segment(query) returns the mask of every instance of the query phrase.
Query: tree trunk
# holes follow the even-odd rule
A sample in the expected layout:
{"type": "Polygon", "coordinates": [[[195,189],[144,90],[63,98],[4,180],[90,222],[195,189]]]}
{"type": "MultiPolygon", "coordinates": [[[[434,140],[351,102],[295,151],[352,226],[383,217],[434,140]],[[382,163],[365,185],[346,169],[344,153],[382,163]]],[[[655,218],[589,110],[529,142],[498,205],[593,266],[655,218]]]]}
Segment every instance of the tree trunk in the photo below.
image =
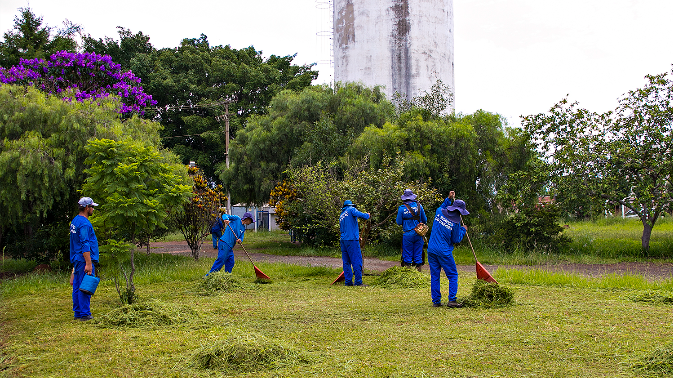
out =
{"type": "Polygon", "coordinates": [[[648,223],[650,222],[643,221],[643,226],[644,226],[641,241],[642,239],[642,247],[643,251],[649,251],[649,244],[653,227],[648,223]]]}

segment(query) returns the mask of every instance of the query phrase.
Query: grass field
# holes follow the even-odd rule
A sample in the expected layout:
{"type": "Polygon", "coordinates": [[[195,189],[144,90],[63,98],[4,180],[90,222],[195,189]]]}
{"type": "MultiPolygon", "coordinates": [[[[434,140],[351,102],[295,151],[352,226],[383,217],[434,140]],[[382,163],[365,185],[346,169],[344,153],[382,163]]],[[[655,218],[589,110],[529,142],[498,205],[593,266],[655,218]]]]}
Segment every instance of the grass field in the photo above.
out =
{"type": "MultiPolygon", "coordinates": [[[[105,277],[92,300],[93,322],[73,321],[67,273],[33,274],[2,282],[0,376],[13,377],[222,377],[571,377],[623,377],[644,376],[632,367],[673,340],[670,302],[644,299],[654,292],[667,299],[673,291],[673,280],[652,282],[629,276],[594,279],[535,271],[498,270],[497,280],[514,291],[514,305],[495,309],[473,308],[454,309],[430,307],[429,288],[395,289],[381,287],[351,288],[329,285],[341,271],[319,267],[300,267],[281,264],[259,264],[260,268],[274,280],[269,284],[256,284],[251,264],[238,261],[233,276],[243,285],[235,290],[209,296],[200,295],[198,288],[212,261],[205,259],[197,262],[185,257],[158,255],[138,255],[137,292],[143,301],[181,308],[182,318],[178,323],[163,326],[140,321],[130,326],[108,326],[101,320],[121,307],[112,281],[105,277]],[[224,366],[213,363],[225,351],[230,354],[224,366]]],[[[475,279],[470,275],[460,275],[459,298],[468,295],[475,279]]],[[[367,274],[365,283],[372,284],[377,277],[367,274]]]]}
{"type": "MultiPolygon", "coordinates": [[[[73,321],[68,272],[32,273],[3,281],[0,290],[0,377],[397,377],[673,377],[673,278],[654,281],[631,275],[594,278],[535,270],[499,269],[493,274],[502,286],[514,291],[514,304],[499,308],[431,308],[429,287],[403,289],[378,286],[373,272],[363,277],[369,287],[357,288],[329,285],[341,272],[331,268],[258,263],[258,267],[273,279],[270,284],[256,283],[251,264],[238,260],[230,278],[238,284],[213,295],[204,295],[202,286],[213,259],[192,260],[188,257],[138,253],[135,283],[142,307],[130,309],[121,305],[108,267],[102,266],[103,279],[92,301],[93,322],[73,321]],[[112,324],[110,319],[125,319],[112,324]]],[[[647,256],[633,256],[633,247],[622,247],[640,238],[637,222],[572,223],[568,231],[576,248],[564,255],[500,252],[475,246],[481,262],[508,264],[559,261],[587,262],[646,261],[647,256]]],[[[248,247],[278,254],[301,254],[338,255],[336,248],[315,250],[293,246],[282,232],[245,235],[248,247]]],[[[653,240],[665,247],[673,238],[673,224],[663,223],[655,227],[653,240]]],[[[474,274],[460,274],[459,300],[468,296],[475,282],[474,274]]],[[[30,261],[2,261],[5,271],[28,271],[30,261]]],[[[472,263],[472,252],[466,244],[456,250],[457,263],[472,263]]],[[[441,280],[446,295],[447,280],[441,280]]]]}

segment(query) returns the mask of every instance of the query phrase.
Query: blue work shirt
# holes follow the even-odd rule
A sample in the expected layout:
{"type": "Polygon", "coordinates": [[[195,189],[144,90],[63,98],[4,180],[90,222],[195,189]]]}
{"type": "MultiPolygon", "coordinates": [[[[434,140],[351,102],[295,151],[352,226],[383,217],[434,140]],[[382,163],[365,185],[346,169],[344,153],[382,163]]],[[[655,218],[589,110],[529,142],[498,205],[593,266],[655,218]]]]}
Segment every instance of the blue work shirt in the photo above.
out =
{"type": "Polygon", "coordinates": [[[360,212],[353,206],[347,206],[342,209],[339,221],[340,227],[340,240],[359,240],[359,230],[357,218],[369,219],[370,217],[368,214],[360,212]]]}
{"type": "Polygon", "coordinates": [[[403,226],[403,232],[411,231],[420,223],[427,223],[427,217],[422,206],[418,202],[413,201],[406,202],[409,206],[420,219],[419,220],[413,219],[414,217],[407,207],[404,204],[399,206],[396,221],[397,224],[403,226]]]}
{"type": "Polygon", "coordinates": [[[96,235],[92,225],[86,216],[77,215],[70,224],[70,261],[73,265],[76,261],[82,262],[86,262],[82,253],[89,252],[92,262],[98,262],[99,258],[99,254],[98,243],[96,235]]]}
{"type": "Polygon", "coordinates": [[[428,246],[428,253],[432,253],[438,255],[450,255],[453,250],[453,244],[461,241],[466,233],[466,229],[457,223],[452,222],[443,215],[441,207],[436,210],[435,217],[432,226],[431,234],[428,246]]]}
{"type": "Polygon", "coordinates": [[[243,240],[244,238],[245,228],[240,217],[235,215],[222,214],[222,220],[229,220],[229,226],[225,225],[220,239],[225,243],[232,249],[235,245],[237,239],[243,240]],[[235,233],[236,234],[232,233],[232,228],[235,233]]]}

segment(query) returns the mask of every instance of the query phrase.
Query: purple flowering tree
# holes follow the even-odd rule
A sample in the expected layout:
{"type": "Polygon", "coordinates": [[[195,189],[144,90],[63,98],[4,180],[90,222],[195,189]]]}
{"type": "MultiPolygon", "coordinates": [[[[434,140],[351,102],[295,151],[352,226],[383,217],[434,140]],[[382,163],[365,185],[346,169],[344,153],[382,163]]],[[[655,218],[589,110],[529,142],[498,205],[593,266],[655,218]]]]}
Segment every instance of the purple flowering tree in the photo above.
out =
{"type": "Polygon", "coordinates": [[[143,108],[157,104],[150,95],[145,93],[140,83],[140,78],[136,77],[131,71],[123,72],[120,64],[114,63],[108,55],[100,55],[93,53],[73,53],[65,51],[60,51],[45,59],[21,59],[19,64],[8,68],[0,68],[0,84],[14,84],[34,86],[47,93],[59,95],[65,100],[70,101],[74,100],[81,101],[107,97],[111,95],[118,95],[121,99],[121,105],[119,109],[120,114],[139,113],[144,113],[143,108]]]}

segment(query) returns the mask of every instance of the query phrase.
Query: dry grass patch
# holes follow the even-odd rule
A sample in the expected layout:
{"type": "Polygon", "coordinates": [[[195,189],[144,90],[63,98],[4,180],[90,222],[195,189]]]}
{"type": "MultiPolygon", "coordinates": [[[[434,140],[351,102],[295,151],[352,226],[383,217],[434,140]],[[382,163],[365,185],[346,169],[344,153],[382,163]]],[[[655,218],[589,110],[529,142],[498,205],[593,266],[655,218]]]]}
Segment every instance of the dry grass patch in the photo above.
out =
{"type": "Polygon", "coordinates": [[[428,275],[418,271],[418,270],[407,267],[396,266],[388,269],[381,274],[376,280],[375,285],[387,288],[424,288],[430,286],[429,278],[428,275]]]}
{"type": "Polygon", "coordinates": [[[101,316],[97,317],[96,324],[103,327],[121,327],[138,328],[170,326],[186,323],[191,320],[199,319],[197,312],[188,306],[162,303],[156,300],[152,300],[143,302],[120,306],[101,316]]]}
{"type": "Polygon", "coordinates": [[[502,284],[491,283],[481,280],[476,280],[472,288],[471,294],[461,301],[467,307],[477,307],[490,308],[503,307],[511,304],[513,300],[513,291],[502,284]]]}
{"type": "Polygon", "coordinates": [[[211,345],[205,346],[198,350],[192,355],[189,364],[189,368],[213,370],[228,374],[234,374],[282,368],[311,363],[310,359],[307,355],[279,342],[254,333],[240,331],[224,339],[216,340],[211,345]]]}

